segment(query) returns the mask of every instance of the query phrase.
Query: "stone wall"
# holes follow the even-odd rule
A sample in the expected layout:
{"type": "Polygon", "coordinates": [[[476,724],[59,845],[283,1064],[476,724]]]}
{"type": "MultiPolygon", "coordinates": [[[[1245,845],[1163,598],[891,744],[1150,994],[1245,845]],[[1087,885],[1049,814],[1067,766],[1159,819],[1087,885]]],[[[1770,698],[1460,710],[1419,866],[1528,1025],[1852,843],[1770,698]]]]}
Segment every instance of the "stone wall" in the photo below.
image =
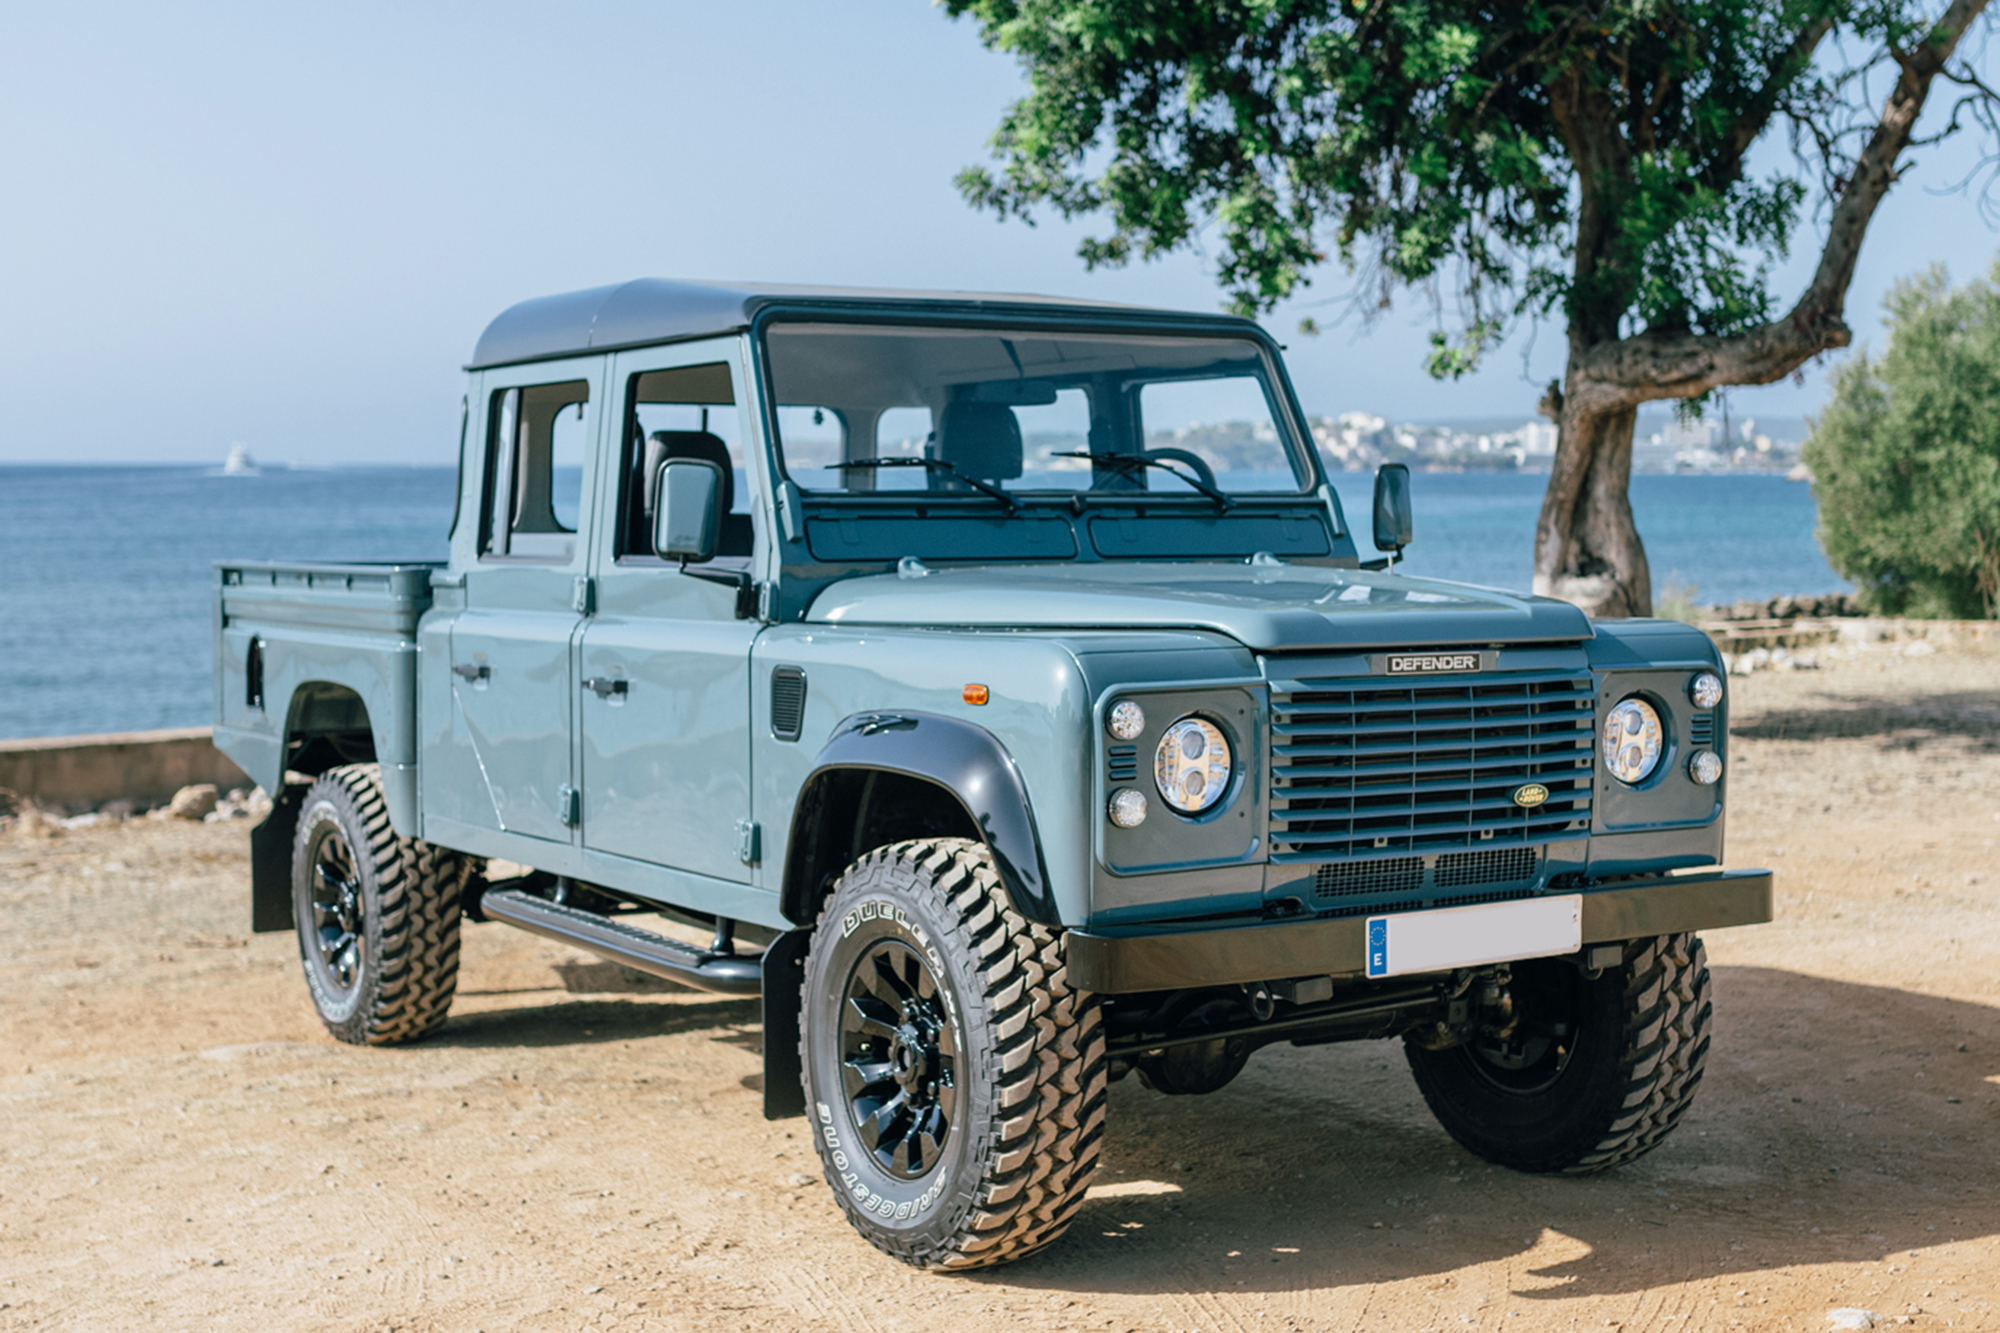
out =
{"type": "Polygon", "coordinates": [[[248,776],[213,746],[208,727],[170,730],[0,741],[0,789],[9,790],[49,811],[78,814],[115,802],[129,802],[137,810],[166,803],[183,787],[208,783],[223,791],[252,786],[248,776]]]}

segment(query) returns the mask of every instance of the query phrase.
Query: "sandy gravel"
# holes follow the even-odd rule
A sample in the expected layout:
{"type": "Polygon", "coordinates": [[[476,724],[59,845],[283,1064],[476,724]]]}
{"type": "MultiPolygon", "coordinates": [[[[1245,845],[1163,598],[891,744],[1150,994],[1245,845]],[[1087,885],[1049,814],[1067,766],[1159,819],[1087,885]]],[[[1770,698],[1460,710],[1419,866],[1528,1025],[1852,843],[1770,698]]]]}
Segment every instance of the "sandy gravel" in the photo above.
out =
{"type": "Polygon", "coordinates": [[[1706,1086],[1678,1134],[1644,1162],[1593,1180],[1533,1180],[1488,1167],[1456,1148],[1426,1115],[1395,1047],[1269,1048],[1222,1094],[1167,1100],[1128,1080],[1114,1086],[1105,1172],[1069,1238],[1043,1257],[983,1275],[927,1277],[879,1256],[851,1234],[831,1202],[801,1124],[762,1121],[755,1004],[622,984],[618,971],[498,925],[470,928],[459,1003],[441,1036],[408,1050],[351,1050],[326,1039],[309,1009],[289,936],[247,937],[245,826],[138,823],[0,840],[0,906],[8,965],[0,974],[0,1329],[524,1329],[1099,1330],[1824,1329],[1831,1309],[1858,1306],[1921,1328],[2000,1328],[2000,656],[1881,649],[1803,672],[1737,680],[1731,863],[1780,869],[1780,923],[1712,934],[1718,1029],[1706,1086]]]}

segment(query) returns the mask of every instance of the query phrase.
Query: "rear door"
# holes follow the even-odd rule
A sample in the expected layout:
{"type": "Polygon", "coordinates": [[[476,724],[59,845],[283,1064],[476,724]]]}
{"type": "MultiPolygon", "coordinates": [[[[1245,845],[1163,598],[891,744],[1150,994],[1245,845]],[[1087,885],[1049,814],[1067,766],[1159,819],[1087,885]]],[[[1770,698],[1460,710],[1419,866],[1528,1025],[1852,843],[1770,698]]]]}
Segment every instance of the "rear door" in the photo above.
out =
{"type": "Polygon", "coordinates": [[[588,594],[586,543],[603,397],[604,358],[589,358],[487,372],[483,377],[486,459],[476,561],[465,573],[464,606],[450,632],[452,723],[449,745],[462,761],[452,766],[463,776],[447,790],[425,795],[427,812],[464,823],[550,841],[572,843],[580,811],[572,747],[577,688],[572,671],[574,645],[588,594]]]}
{"type": "Polygon", "coordinates": [[[602,481],[596,613],[582,633],[579,663],[585,847],[721,880],[748,883],[753,877],[741,826],[750,816],[749,655],[761,623],[738,615],[738,593],[732,585],[683,571],[651,554],[651,492],[659,464],[669,457],[702,457],[727,467],[732,495],[718,556],[701,570],[722,580],[751,574],[758,541],[753,522],[753,463],[743,445],[751,437],[738,339],[717,340],[619,354],[613,358],[610,393],[619,413],[615,441],[603,453],[620,471],[602,481]]]}

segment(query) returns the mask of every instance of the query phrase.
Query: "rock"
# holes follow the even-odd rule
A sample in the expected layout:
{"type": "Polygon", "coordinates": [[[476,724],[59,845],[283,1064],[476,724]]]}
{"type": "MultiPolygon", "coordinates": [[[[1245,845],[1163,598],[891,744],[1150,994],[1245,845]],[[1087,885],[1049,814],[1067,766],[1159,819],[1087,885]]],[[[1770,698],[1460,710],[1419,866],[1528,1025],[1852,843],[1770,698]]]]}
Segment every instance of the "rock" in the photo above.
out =
{"type": "Polygon", "coordinates": [[[1856,1307],[1842,1307],[1830,1311],[1826,1317],[1829,1324],[1836,1329],[1862,1330],[1875,1328],[1884,1317],[1876,1312],[1856,1307]]]}
{"type": "Polygon", "coordinates": [[[98,814],[107,821],[121,823],[131,818],[135,809],[135,803],[128,799],[119,799],[107,803],[99,809],[98,814]]]}
{"type": "Polygon", "coordinates": [[[197,784],[184,787],[177,791],[166,808],[166,817],[191,821],[200,821],[213,811],[217,804],[217,789],[214,784],[197,784]]]}

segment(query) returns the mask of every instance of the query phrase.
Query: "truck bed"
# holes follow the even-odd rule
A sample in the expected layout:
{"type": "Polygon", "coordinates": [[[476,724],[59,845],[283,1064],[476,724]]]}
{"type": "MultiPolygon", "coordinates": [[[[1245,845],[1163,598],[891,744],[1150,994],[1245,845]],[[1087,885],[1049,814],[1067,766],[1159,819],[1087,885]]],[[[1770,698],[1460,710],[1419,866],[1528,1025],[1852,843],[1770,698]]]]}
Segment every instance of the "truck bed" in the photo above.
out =
{"type": "Polygon", "coordinates": [[[280,791],[287,762],[285,737],[303,728],[331,737],[344,761],[372,758],[380,762],[392,820],[400,831],[415,833],[417,624],[432,603],[431,577],[439,562],[316,563],[271,561],[221,561],[215,565],[216,745],[274,796],[280,791]]]}

